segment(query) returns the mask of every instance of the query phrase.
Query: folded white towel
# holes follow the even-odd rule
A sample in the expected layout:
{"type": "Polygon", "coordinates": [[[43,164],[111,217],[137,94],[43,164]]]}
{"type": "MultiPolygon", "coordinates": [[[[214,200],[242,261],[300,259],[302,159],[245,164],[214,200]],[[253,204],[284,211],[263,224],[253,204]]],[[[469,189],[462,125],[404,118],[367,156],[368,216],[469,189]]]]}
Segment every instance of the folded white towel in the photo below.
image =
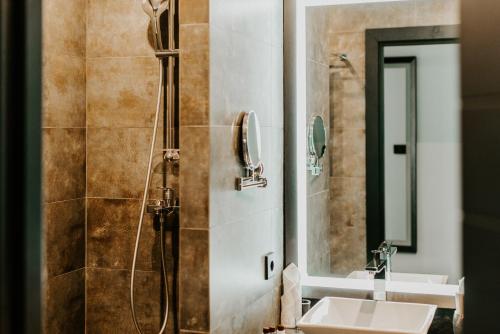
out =
{"type": "Polygon", "coordinates": [[[298,321],[302,315],[302,304],[301,306],[302,294],[300,280],[300,272],[294,263],[288,265],[283,272],[283,286],[284,292],[281,298],[281,323],[288,328],[295,328],[298,321]]]}

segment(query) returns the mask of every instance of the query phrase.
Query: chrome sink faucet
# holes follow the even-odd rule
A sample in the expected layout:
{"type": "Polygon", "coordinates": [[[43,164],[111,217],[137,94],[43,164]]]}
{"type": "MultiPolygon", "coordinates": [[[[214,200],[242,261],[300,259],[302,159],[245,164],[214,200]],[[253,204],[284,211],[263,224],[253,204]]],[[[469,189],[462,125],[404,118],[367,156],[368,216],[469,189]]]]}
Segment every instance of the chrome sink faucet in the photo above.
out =
{"type": "Polygon", "coordinates": [[[373,257],[371,261],[366,265],[365,270],[369,272],[374,278],[374,291],[373,296],[374,300],[386,300],[386,296],[385,281],[390,280],[390,276],[392,269],[392,256],[397,252],[397,248],[392,246],[392,243],[385,241],[378,246],[377,250],[372,250],[373,257]]]}

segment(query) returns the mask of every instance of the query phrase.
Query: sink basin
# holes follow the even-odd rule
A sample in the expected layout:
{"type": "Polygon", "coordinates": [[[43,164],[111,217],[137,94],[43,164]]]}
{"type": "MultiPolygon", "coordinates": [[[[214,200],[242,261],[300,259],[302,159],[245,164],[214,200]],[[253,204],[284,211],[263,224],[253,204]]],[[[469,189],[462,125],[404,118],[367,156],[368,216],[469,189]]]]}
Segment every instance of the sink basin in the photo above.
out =
{"type": "Polygon", "coordinates": [[[359,334],[363,333],[378,334],[423,334],[427,333],[433,319],[437,306],[433,305],[422,304],[402,303],[333,297],[326,297],[316,304],[300,321],[297,326],[307,334],[359,334]]]}
{"type": "MultiPolygon", "coordinates": [[[[443,284],[447,284],[448,280],[448,275],[417,274],[413,273],[403,273],[391,272],[391,280],[394,281],[405,282],[422,283],[443,284]]],[[[346,278],[359,279],[366,279],[370,278],[368,271],[352,271],[346,278]]]]}

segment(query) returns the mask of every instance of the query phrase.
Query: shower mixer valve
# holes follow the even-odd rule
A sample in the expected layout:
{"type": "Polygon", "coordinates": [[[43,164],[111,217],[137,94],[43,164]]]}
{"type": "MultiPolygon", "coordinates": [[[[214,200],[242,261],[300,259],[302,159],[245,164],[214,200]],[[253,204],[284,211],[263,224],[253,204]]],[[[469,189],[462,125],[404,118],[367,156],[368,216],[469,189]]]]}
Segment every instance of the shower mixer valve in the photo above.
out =
{"type": "Polygon", "coordinates": [[[175,211],[176,207],[177,209],[176,202],[177,202],[176,197],[175,190],[171,188],[164,188],[164,199],[158,199],[150,200],[147,206],[147,212],[155,215],[160,215],[164,214],[168,215],[175,211]]]}
{"type": "Polygon", "coordinates": [[[180,160],[180,153],[179,149],[166,149],[165,151],[164,158],[165,160],[170,161],[175,161],[180,160]]]}

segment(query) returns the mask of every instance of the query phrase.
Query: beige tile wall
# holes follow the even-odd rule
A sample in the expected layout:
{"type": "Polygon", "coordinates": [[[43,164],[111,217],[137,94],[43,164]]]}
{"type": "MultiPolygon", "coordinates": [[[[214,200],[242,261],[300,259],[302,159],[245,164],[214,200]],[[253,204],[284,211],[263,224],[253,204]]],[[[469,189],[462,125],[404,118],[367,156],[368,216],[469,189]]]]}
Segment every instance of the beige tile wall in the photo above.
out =
{"type": "Polygon", "coordinates": [[[365,30],[375,28],[459,24],[459,0],[414,0],[373,4],[333,6],[324,8],[330,17],[329,34],[329,53],[347,53],[350,61],[350,67],[333,59],[331,64],[335,66],[330,75],[330,100],[331,122],[330,148],[332,153],[330,186],[331,250],[331,271],[335,274],[347,274],[354,270],[358,270],[366,264],[366,200],[365,175],[365,30]]]}
{"type": "MultiPolygon", "coordinates": [[[[307,86],[306,98],[307,108],[306,115],[308,123],[312,121],[314,117],[319,116],[323,118],[326,130],[330,129],[330,111],[328,107],[329,99],[329,50],[327,41],[328,37],[329,15],[322,7],[311,7],[306,9],[306,46],[307,52],[306,56],[307,86]]],[[[325,236],[330,235],[329,196],[330,153],[328,149],[322,159],[323,171],[319,176],[313,176],[308,171],[307,180],[307,210],[308,214],[307,221],[307,262],[309,275],[321,276],[330,275],[330,241],[325,236]]]]}

